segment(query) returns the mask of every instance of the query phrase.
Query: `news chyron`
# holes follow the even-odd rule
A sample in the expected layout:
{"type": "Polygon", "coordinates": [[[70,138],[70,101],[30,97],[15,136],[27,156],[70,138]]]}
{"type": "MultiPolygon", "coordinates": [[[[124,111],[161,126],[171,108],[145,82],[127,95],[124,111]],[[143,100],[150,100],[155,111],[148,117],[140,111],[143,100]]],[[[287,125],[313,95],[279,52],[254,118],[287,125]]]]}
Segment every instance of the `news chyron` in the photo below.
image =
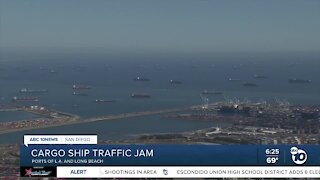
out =
{"type": "Polygon", "coordinates": [[[119,145],[115,144],[101,145],[97,143],[98,135],[24,135],[24,143],[20,148],[20,177],[44,177],[69,178],[320,178],[320,146],[314,145],[194,145],[172,145],[168,144],[160,145],[119,145]]]}

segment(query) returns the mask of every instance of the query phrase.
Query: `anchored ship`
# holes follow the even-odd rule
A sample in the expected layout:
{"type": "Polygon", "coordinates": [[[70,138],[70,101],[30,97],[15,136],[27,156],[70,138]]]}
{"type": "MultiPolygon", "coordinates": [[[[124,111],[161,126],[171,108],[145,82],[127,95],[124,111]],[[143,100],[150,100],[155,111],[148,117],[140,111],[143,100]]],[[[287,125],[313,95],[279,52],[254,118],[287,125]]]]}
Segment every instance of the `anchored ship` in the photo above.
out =
{"type": "Polygon", "coordinates": [[[254,77],[254,78],[259,79],[268,79],[268,77],[267,76],[255,74],[254,77]]]}
{"type": "Polygon", "coordinates": [[[92,87],[87,85],[75,84],[73,84],[72,88],[78,90],[91,89],[92,87]]]}
{"type": "Polygon", "coordinates": [[[142,93],[132,93],[131,96],[133,98],[149,98],[152,96],[150,94],[142,93]]]}
{"type": "Polygon", "coordinates": [[[297,83],[302,84],[311,83],[311,80],[307,80],[294,78],[293,79],[289,79],[288,82],[291,83],[297,83]]]}
{"type": "Polygon", "coordinates": [[[56,74],[57,72],[54,70],[50,70],[51,75],[52,74],[56,74]]]}
{"type": "Polygon", "coordinates": [[[139,76],[133,79],[135,81],[149,81],[149,79],[147,78],[141,77],[139,76]]]}
{"type": "Polygon", "coordinates": [[[170,83],[173,84],[182,84],[182,82],[177,80],[170,80],[170,83]]]}
{"type": "Polygon", "coordinates": [[[12,99],[13,102],[34,102],[38,101],[38,97],[18,97],[14,96],[12,99]]]}
{"type": "Polygon", "coordinates": [[[99,103],[102,102],[107,102],[105,103],[112,102],[116,102],[116,100],[110,99],[97,99],[94,101],[99,103]]]}
{"type": "Polygon", "coordinates": [[[88,96],[88,94],[87,93],[73,92],[73,95],[80,96],[88,96]]]}
{"type": "Polygon", "coordinates": [[[246,82],[248,83],[243,83],[243,86],[248,87],[257,87],[258,85],[254,83],[250,83],[246,82]]]}
{"type": "Polygon", "coordinates": [[[229,78],[228,81],[233,82],[238,82],[242,80],[240,79],[239,79],[229,78]]]}
{"type": "Polygon", "coordinates": [[[202,93],[202,94],[207,95],[220,95],[223,93],[219,91],[212,91],[204,90],[202,93]]]}
{"type": "Polygon", "coordinates": [[[49,91],[46,89],[33,89],[23,88],[18,92],[23,93],[46,93],[49,91]]]}

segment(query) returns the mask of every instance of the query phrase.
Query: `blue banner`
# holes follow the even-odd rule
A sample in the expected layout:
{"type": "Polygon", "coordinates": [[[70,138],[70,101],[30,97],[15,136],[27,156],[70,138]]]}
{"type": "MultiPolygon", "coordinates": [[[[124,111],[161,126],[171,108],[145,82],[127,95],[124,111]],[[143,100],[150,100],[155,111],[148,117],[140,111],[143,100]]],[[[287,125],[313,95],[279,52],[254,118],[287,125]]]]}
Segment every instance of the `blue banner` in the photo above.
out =
{"type": "Polygon", "coordinates": [[[320,146],[312,145],[30,145],[27,147],[23,145],[21,148],[21,153],[20,166],[30,167],[35,166],[91,166],[144,166],[254,166],[277,165],[283,166],[302,165],[316,166],[320,165],[320,146]]]}

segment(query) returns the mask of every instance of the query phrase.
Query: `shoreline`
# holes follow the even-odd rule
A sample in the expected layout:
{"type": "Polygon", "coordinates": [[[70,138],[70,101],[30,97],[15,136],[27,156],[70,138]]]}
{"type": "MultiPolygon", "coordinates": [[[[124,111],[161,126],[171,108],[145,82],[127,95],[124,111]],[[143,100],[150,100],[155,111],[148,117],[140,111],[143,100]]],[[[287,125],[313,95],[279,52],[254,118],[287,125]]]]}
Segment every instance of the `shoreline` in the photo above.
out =
{"type": "MultiPolygon", "coordinates": [[[[136,112],[119,114],[102,116],[101,117],[97,117],[82,119],[80,116],[68,113],[56,111],[51,111],[62,115],[64,116],[56,120],[64,120],[59,123],[49,124],[39,126],[35,126],[19,128],[14,128],[5,130],[1,130],[0,135],[17,132],[24,131],[40,129],[44,129],[54,127],[66,126],[76,124],[88,123],[100,121],[113,120],[131,118],[145,116],[155,115],[159,114],[175,112],[179,112],[189,110],[192,108],[199,107],[197,106],[193,106],[189,107],[181,108],[176,108],[150,111],[136,112]]],[[[29,110],[23,109],[20,109],[15,111],[20,111],[29,112],[35,114],[44,116],[41,113],[29,110]]],[[[27,120],[30,121],[34,121],[37,119],[32,119],[34,120],[27,120]]]]}

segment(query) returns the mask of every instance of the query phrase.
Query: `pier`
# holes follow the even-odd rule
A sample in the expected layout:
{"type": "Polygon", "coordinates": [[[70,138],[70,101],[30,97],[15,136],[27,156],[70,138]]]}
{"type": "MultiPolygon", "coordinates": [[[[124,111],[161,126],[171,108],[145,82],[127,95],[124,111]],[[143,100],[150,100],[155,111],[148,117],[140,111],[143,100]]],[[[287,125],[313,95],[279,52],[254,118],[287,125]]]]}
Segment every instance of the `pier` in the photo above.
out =
{"type": "Polygon", "coordinates": [[[107,120],[113,120],[118,119],[129,118],[145,116],[161,114],[166,113],[179,112],[189,110],[193,107],[188,107],[186,108],[177,108],[161,110],[149,111],[137,112],[127,113],[116,115],[110,115],[97,117],[85,119],[80,121],[88,122],[91,122],[107,120]]]}
{"type": "Polygon", "coordinates": [[[0,112],[11,112],[20,111],[24,111],[24,109],[22,108],[8,108],[4,109],[0,109],[0,112]]]}

